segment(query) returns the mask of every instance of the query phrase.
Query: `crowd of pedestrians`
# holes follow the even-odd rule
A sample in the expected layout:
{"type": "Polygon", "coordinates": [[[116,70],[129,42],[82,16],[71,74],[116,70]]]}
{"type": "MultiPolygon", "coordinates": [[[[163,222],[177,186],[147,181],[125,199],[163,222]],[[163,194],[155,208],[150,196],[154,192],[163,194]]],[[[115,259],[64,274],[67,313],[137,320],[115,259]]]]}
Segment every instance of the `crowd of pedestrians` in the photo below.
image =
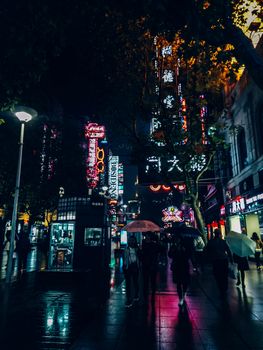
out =
{"type": "MultiPolygon", "coordinates": [[[[163,236],[159,237],[157,233],[149,232],[145,233],[140,248],[134,235],[129,236],[128,243],[124,253],[123,269],[126,283],[126,295],[127,297],[126,306],[131,307],[134,302],[138,302],[141,294],[143,304],[147,305],[150,294],[153,302],[157,287],[157,281],[158,271],[162,274],[162,267],[166,266],[170,258],[169,269],[171,272],[173,281],[176,285],[177,292],[179,300],[179,306],[182,307],[186,304],[186,294],[191,281],[191,273],[205,273],[204,264],[211,264],[215,281],[219,292],[219,296],[223,299],[227,298],[228,284],[228,280],[231,271],[235,271],[233,278],[236,278],[236,286],[245,288],[245,271],[249,271],[249,263],[248,256],[240,256],[233,252],[227,241],[222,236],[220,230],[216,228],[208,242],[205,242],[201,234],[195,237],[190,237],[184,234],[178,228],[176,233],[168,238],[163,236]]],[[[258,270],[261,270],[261,262],[260,257],[262,250],[263,244],[258,234],[254,232],[250,238],[256,243],[255,254],[255,262],[258,270]]]]}

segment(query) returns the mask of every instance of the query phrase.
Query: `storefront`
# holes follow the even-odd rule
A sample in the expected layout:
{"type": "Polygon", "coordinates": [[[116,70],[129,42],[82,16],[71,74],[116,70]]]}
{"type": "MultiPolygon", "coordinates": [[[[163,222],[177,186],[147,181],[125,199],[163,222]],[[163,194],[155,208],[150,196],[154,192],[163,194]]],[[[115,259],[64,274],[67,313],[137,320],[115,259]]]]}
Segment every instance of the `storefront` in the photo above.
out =
{"type": "Polygon", "coordinates": [[[259,191],[250,192],[243,196],[238,196],[231,201],[226,204],[226,210],[227,220],[229,231],[242,232],[246,232],[250,237],[254,231],[262,236],[263,236],[263,192],[259,191]]]}
{"type": "Polygon", "coordinates": [[[262,236],[263,236],[263,191],[257,191],[259,192],[254,192],[246,196],[246,202],[245,217],[246,227],[248,234],[253,234],[251,233],[256,232],[262,236]]]}
{"type": "Polygon", "coordinates": [[[213,236],[213,231],[218,228],[221,232],[224,238],[226,231],[226,222],[225,217],[226,219],[225,207],[222,203],[223,201],[221,191],[218,191],[215,185],[211,184],[207,186],[207,193],[204,199],[204,217],[206,225],[207,231],[207,237],[209,241],[213,236]]]}

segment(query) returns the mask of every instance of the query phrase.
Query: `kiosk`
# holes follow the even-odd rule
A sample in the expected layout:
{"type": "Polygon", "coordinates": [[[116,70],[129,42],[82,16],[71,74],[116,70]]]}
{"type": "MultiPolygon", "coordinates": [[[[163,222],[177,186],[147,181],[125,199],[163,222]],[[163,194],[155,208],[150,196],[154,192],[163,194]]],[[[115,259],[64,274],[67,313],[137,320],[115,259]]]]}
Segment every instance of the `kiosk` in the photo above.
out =
{"type": "Polygon", "coordinates": [[[51,225],[48,264],[48,269],[55,271],[70,271],[103,268],[109,265],[110,261],[110,229],[107,220],[107,204],[104,197],[98,197],[92,196],[90,197],[77,197],[63,198],[59,200],[58,211],[58,220],[51,225]]]}

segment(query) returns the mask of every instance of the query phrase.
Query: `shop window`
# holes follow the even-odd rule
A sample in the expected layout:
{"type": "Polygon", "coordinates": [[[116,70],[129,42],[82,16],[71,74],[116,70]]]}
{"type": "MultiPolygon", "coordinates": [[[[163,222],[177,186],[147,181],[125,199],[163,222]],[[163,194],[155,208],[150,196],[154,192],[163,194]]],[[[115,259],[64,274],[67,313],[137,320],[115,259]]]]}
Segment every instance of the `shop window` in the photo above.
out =
{"type": "Polygon", "coordinates": [[[258,172],[259,178],[259,185],[262,186],[263,186],[263,169],[262,169],[258,172]]]}
{"type": "Polygon", "coordinates": [[[85,228],[84,237],[84,244],[87,246],[93,246],[93,247],[97,246],[101,246],[102,242],[102,228],[85,228]]]}
{"type": "Polygon", "coordinates": [[[232,164],[231,151],[229,147],[226,151],[225,149],[226,164],[226,168],[225,172],[226,170],[227,179],[232,178],[233,176],[233,168],[232,164]]]}
{"type": "Polygon", "coordinates": [[[247,165],[247,152],[246,137],[244,128],[240,128],[239,132],[237,136],[237,142],[239,154],[239,158],[240,168],[241,170],[245,168],[247,165]]]}
{"type": "Polygon", "coordinates": [[[240,192],[241,194],[248,191],[252,190],[254,188],[253,177],[254,176],[249,176],[249,177],[245,179],[245,180],[240,183],[240,192]]]}
{"type": "Polygon", "coordinates": [[[51,229],[50,251],[49,258],[49,268],[54,269],[52,268],[59,269],[68,269],[72,268],[73,252],[74,243],[75,227],[74,223],[53,223],[51,229]]]}
{"type": "Polygon", "coordinates": [[[256,133],[257,147],[259,155],[259,156],[263,154],[263,105],[259,105],[256,112],[256,126],[255,124],[256,129],[256,133]]]}

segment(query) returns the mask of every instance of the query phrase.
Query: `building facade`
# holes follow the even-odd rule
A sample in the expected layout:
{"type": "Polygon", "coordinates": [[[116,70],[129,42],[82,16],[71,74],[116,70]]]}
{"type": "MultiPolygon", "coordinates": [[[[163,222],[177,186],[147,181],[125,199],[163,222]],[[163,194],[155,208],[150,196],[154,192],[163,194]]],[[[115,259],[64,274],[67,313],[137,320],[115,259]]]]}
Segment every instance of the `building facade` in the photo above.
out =
{"type": "MultiPolygon", "coordinates": [[[[231,106],[226,117],[226,141],[230,146],[229,150],[231,159],[232,175],[227,179],[224,191],[227,228],[238,232],[246,231],[250,237],[254,231],[263,235],[263,134],[263,91],[251,80],[245,71],[239,82],[230,94],[231,106]]],[[[258,45],[258,50],[263,52],[263,41],[261,40],[258,45]]]]}

